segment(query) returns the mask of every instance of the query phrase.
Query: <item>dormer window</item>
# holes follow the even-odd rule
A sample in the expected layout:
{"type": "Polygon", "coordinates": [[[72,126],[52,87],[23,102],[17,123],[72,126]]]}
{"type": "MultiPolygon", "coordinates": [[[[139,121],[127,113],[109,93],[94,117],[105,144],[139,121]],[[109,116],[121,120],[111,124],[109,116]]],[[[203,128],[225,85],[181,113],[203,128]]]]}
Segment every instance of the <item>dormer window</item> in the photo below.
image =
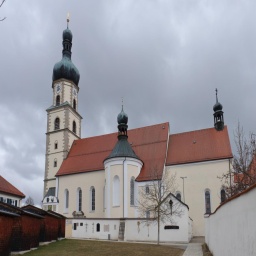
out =
{"type": "Polygon", "coordinates": [[[57,95],[56,98],[56,106],[59,106],[60,104],[60,95],[57,95]]]}

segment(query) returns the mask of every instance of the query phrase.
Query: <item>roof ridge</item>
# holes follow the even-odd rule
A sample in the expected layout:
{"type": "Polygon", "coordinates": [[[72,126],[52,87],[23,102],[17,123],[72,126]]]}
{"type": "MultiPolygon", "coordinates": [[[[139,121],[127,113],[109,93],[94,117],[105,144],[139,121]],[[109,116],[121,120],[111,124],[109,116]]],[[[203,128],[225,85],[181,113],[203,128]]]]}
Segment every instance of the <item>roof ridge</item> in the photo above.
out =
{"type": "MultiPolygon", "coordinates": [[[[150,127],[161,126],[159,125],[168,124],[169,126],[169,122],[164,122],[162,123],[157,124],[153,125],[150,125],[136,128],[128,129],[128,139],[129,137],[129,132],[131,131],[143,129],[150,127]]],[[[75,141],[80,141],[93,138],[98,137],[102,137],[111,135],[116,134],[119,132],[117,131],[115,132],[113,132],[105,134],[97,135],[88,137],[82,138],[78,140],[75,141]]]]}
{"type": "MultiPolygon", "coordinates": [[[[183,132],[172,134],[169,135],[172,136],[177,136],[182,134],[183,135],[184,134],[197,132],[202,131],[211,130],[216,128],[212,127],[209,127],[211,128],[206,128],[202,129],[194,130],[183,132]]],[[[228,127],[226,125],[225,124],[224,128],[228,127]]]]}

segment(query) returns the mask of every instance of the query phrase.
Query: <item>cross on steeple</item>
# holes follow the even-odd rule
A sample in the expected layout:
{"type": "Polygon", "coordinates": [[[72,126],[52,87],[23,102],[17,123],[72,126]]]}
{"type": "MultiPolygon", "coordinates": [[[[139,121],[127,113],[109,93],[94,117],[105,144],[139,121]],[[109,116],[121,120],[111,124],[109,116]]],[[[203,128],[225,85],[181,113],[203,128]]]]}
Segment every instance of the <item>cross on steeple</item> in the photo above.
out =
{"type": "Polygon", "coordinates": [[[67,16],[67,29],[69,24],[70,18],[70,13],[68,11],[67,16]]]}

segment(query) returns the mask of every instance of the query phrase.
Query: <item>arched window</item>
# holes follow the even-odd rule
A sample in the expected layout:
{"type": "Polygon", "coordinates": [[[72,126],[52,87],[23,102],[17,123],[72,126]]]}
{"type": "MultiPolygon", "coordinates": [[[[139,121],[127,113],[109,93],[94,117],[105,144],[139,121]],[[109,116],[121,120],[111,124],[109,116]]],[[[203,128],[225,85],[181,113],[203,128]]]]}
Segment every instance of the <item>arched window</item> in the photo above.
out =
{"type": "Polygon", "coordinates": [[[133,176],[130,181],[130,205],[134,206],[134,205],[135,199],[134,201],[135,197],[135,192],[134,194],[135,190],[135,179],[133,176]]]}
{"type": "Polygon", "coordinates": [[[68,189],[65,189],[64,195],[65,199],[64,197],[65,207],[65,209],[66,211],[69,207],[69,193],[68,189]]]}
{"type": "Polygon", "coordinates": [[[54,167],[57,167],[57,159],[55,157],[54,162],[54,167]]]}
{"type": "Polygon", "coordinates": [[[118,176],[116,174],[113,179],[113,206],[119,206],[120,204],[120,180],[118,176]]]}
{"type": "Polygon", "coordinates": [[[77,198],[78,196],[77,200],[78,198],[77,203],[77,211],[82,211],[82,192],[81,188],[78,188],[77,191],[77,198]]]}
{"type": "Polygon", "coordinates": [[[54,126],[55,131],[56,130],[60,129],[60,119],[58,117],[55,119],[54,126]]]}
{"type": "Polygon", "coordinates": [[[97,223],[96,228],[96,232],[100,232],[100,223],[97,223]]]}
{"type": "Polygon", "coordinates": [[[93,187],[91,187],[90,191],[90,195],[91,201],[90,199],[91,203],[91,211],[95,211],[95,188],[93,187]]]}
{"type": "Polygon", "coordinates": [[[147,184],[145,190],[146,194],[149,194],[149,186],[147,184]]]}
{"type": "Polygon", "coordinates": [[[76,132],[76,123],[77,122],[73,121],[73,125],[72,130],[75,134],[76,132]]]}
{"type": "Polygon", "coordinates": [[[207,190],[205,192],[205,208],[206,214],[210,214],[211,212],[211,203],[210,196],[210,192],[211,191],[207,190]]]}
{"type": "Polygon", "coordinates": [[[55,141],[54,145],[54,149],[58,149],[58,141],[55,141]]]}
{"type": "Polygon", "coordinates": [[[73,103],[73,107],[76,111],[76,100],[74,98],[73,103]]]}
{"type": "Polygon", "coordinates": [[[223,203],[226,199],[226,194],[225,189],[221,189],[221,203],[223,203]]]}
{"type": "Polygon", "coordinates": [[[181,201],[181,193],[179,192],[176,193],[176,198],[181,201]]]}
{"type": "Polygon", "coordinates": [[[56,98],[56,106],[59,106],[60,104],[60,95],[57,95],[56,98]]]}

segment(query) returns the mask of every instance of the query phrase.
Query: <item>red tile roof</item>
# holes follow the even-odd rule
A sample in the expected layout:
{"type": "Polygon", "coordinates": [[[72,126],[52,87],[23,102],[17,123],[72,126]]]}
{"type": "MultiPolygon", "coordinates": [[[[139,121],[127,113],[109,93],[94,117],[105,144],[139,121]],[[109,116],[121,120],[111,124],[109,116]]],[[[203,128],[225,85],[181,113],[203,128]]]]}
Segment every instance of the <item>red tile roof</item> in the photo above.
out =
{"type": "Polygon", "coordinates": [[[166,165],[173,165],[182,164],[212,160],[232,158],[232,152],[229,139],[227,127],[225,126],[223,131],[216,131],[215,128],[211,128],[170,135],[168,150],[167,156],[166,165]]]}
{"type": "MultiPolygon", "coordinates": [[[[167,142],[169,133],[169,122],[140,128],[128,130],[128,140],[131,144],[133,149],[138,157],[143,161],[143,167],[137,179],[139,181],[148,180],[152,168],[156,169],[162,172],[165,162],[167,146],[167,142]]],[[[104,170],[104,166],[103,162],[105,159],[111,152],[117,141],[117,133],[113,133],[105,135],[87,138],[74,141],[67,158],[63,162],[56,176],[68,175],[70,174],[87,172],[99,170],[104,170]]]]}
{"type": "Polygon", "coordinates": [[[25,198],[25,195],[10,183],[6,180],[0,175],[0,192],[16,196],[23,198],[25,198]]]}
{"type": "MultiPolygon", "coordinates": [[[[150,180],[152,171],[157,170],[161,176],[165,165],[171,165],[204,161],[231,158],[232,154],[227,128],[225,127],[223,131],[218,132],[213,128],[171,135],[169,136],[169,122],[130,130],[128,130],[128,140],[136,154],[143,162],[142,170],[136,180],[141,181],[150,180]],[[169,137],[168,151],[167,153],[168,135],[169,137]]],[[[82,139],[74,141],[67,158],[63,162],[56,176],[68,175],[77,173],[81,173],[102,170],[104,170],[103,160],[108,157],[114,147],[117,140],[117,133],[113,133],[104,135],[82,139]]]]}

